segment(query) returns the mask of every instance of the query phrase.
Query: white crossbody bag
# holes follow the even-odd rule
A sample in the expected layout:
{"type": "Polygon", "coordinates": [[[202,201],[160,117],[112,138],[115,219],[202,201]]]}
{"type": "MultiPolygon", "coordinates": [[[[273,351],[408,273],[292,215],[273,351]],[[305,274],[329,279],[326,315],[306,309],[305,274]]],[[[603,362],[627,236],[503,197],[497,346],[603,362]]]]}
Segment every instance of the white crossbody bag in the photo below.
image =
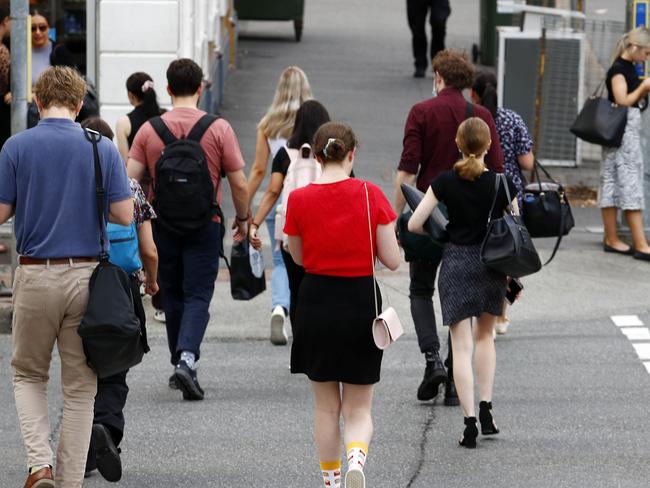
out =
{"type": "Polygon", "coordinates": [[[364,183],[368,221],[371,260],[373,276],[373,288],[376,317],[373,321],[372,328],[373,337],[375,344],[379,349],[384,350],[403,334],[403,328],[396,311],[393,307],[389,307],[380,314],[378,305],[376,280],[375,271],[375,260],[369,200],[367,184],[364,183]]]}

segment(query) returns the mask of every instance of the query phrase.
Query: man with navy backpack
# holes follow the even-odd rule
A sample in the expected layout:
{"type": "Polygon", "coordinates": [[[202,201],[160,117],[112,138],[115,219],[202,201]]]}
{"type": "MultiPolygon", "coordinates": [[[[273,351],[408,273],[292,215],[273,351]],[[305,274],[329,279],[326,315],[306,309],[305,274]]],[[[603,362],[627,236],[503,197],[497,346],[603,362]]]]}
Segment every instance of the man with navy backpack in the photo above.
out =
{"type": "Polygon", "coordinates": [[[236,136],[229,123],[196,108],[202,92],[202,69],[191,59],[180,59],[172,62],[167,69],[168,92],[172,99],[172,110],[145,123],[137,133],[129,154],[127,169],[129,176],[139,180],[148,172],[153,182],[149,197],[158,216],[154,224],[154,237],[159,254],[159,271],[161,287],[163,291],[168,341],[174,372],[168,383],[171,388],[181,390],[185,400],[203,400],[204,392],[198,382],[196,364],[200,356],[200,347],[209,319],[209,305],[213,295],[224,234],[224,218],[219,205],[221,198],[221,174],[224,172],[229,184],[236,213],[234,240],[241,240],[247,235],[248,207],[247,183],[243,169],[245,165],[236,136]]]}

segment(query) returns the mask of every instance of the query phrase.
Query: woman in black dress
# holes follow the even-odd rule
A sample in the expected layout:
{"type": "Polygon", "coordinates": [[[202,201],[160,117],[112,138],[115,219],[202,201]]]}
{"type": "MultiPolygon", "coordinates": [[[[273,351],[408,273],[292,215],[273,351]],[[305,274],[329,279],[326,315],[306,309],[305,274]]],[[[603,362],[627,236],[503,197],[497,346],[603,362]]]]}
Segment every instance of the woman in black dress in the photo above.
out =
{"type": "MultiPolygon", "coordinates": [[[[491,403],[496,361],[493,333],[496,319],[501,314],[506,291],[506,276],[488,268],[480,260],[480,248],[486,234],[487,223],[498,179],[497,174],[487,169],[483,160],[491,144],[489,127],[481,119],[474,117],[463,122],[458,128],[456,142],[463,157],[452,170],[442,173],[432,184],[408,223],[409,231],[422,233],[423,224],[439,202],[444,202],[449,212],[448,232],[451,240],[445,245],[439,278],[440,298],[444,325],[450,327],[454,364],[453,375],[464,416],[465,430],[459,444],[469,448],[476,447],[477,430],[474,401],[474,381],[472,367],[472,355],[475,341],[475,365],[481,401],[479,415],[482,434],[488,435],[500,432],[493,421],[491,403]],[[475,328],[472,332],[472,320],[475,316],[475,328]]],[[[515,198],[510,202],[503,184],[498,186],[493,216],[498,218],[509,204],[518,210],[515,184],[506,177],[510,193],[515,198]]]]}

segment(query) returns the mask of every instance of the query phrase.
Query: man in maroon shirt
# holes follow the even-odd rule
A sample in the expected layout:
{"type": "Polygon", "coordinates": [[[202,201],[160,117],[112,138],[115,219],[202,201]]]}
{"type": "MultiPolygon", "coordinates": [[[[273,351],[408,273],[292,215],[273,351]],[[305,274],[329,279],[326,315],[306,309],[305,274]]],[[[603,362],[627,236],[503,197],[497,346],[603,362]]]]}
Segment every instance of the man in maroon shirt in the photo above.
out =
{"type": "MultiPolygon", "coordinates": [[[[406,121],[402,153],[396,177],[396,187],[394,199],[394,210],[399,214],[404,210],[405,201],[400,188],[401,183],[416,184],[419,190],[425,192],[434,179],[443,172],[452,169],[454,164],[460,157],[455,141],[458,126],[468,117],[478,117],[485,121],[490,128],[492,143],[486,157],[487,167],[498,172],[503,172],[502,153],[493,117],[488,110],[478,105],[472,105],[464,99],[463,90],[473,86],[475,69],[464,54],[450,50],[443,50],[433,58],[434,82],[434,97],[413,106],[406,121]]],[[[410,261],[410,293],[411,311],[421,351],[425,355],[426,363],[424,377],[417,394],[418,399],[424,401],[431,400],[437,395],[440,384],[446,382],[445,405],[459,405],[453,381],[451,347],[448,343],[447,373],[439,355],[440,344],[437,332],[432,300],[437,269],[440,261],[419,259],[410,261]]]]}

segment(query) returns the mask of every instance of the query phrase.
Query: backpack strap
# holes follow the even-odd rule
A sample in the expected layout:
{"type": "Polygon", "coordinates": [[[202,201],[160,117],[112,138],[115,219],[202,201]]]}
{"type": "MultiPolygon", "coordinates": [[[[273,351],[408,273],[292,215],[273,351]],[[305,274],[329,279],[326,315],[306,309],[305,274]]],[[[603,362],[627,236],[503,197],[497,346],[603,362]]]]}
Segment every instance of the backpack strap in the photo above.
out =
{"type": "Polygon", "coordinates": [[[474,105],[471,103],[467,101],[466,100],[465,115],[464,120],[466,120],[472,117],[474,112],[474,105]]]}
{"type": "Polygon", "coordinates": [[[191,140],[196,142],[200,142],[205,133],[212,124],[217,121],[220,117],[214,115],[208,114],[204,114],[194,126],[189,133],[185,139],[191,140]]]}
{"type": "Polygon", "coordinates": [[[165,146],[169,145],[178,140],[174,135],[169,129],[160,116],[157,116],[150,119],[149,121],[157,134],[163,142],[165,146]]]}

